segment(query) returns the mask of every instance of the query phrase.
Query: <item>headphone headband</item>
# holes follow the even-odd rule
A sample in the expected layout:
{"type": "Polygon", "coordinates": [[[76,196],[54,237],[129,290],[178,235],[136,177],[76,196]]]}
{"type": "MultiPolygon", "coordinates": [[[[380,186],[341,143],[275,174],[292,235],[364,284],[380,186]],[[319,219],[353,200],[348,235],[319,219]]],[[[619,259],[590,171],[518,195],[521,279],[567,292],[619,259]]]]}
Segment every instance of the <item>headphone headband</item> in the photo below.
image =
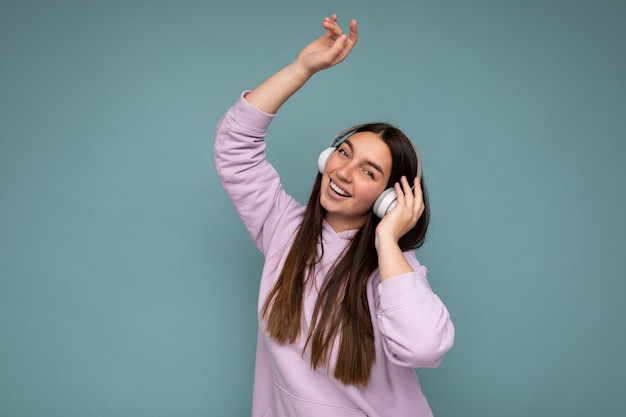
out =
{"type": "MultiPolygon", "coordinates": [[[[336,135],[331,143],[330,148],[337,148],[346,140],[353,134],[365,126],[366,126],[372,123],[362,123],[350,127],[342,131],[336,135]]],[[[409,139],[411,145],[417,158],[417,169],[416,176],[420,178],[422,177],[422,163],[421,156],[416,146],[413,141],[409,139]]]]}
{"type": "Polygon", "coordinates": [[[369,124],[370,123],[364,123],[356,125],[355,125],[344,130],[337,134],[331,143],[330,147],[338,148],[347,138],[360,129],[365,126],[369,124]]]}

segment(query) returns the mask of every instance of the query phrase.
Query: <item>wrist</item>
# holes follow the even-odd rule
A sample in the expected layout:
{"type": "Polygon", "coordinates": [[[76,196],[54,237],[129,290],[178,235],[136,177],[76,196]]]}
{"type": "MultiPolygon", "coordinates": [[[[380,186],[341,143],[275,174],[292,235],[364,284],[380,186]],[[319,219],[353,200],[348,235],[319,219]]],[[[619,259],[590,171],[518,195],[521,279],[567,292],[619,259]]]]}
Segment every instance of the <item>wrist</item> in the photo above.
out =
{"type": "Polygon", "coordinates": [[[380,278],[383,281],[391,277],[411,272],[413,271],[397,242],[392,236],[377,236],[376,241],[380,278]]]}
{"type": "Polygon", "coordinates": [[[375,235],[375,246],[377,250],[378,251],[379,251],[383,248],[396,247],[398,246],[398,240],[394,238],[394,237],[387,234],[377,232],[375,235]]]}
{"type": "Polygon", "coordinates": [[[298,79],[303,83],[306,83],[317,71],[308,67],[301,59],[297,59],[291,63],[288,68],[292,75],[298,79]]]}

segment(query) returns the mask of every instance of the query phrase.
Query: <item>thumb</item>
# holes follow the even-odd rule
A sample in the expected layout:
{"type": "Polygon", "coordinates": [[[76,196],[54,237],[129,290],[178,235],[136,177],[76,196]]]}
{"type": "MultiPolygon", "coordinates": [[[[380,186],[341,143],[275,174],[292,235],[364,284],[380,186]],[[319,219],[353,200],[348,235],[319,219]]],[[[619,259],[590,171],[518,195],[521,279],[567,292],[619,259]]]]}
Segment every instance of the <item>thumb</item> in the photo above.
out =
{"type": "Polygon", "coordinates": [[[347,35],[343,34],[337,38],[334,42],[331,48],[327,51],[327,56],[330,64],[335,63],[335,61],[343,52],[347,42],[347,35]]]}

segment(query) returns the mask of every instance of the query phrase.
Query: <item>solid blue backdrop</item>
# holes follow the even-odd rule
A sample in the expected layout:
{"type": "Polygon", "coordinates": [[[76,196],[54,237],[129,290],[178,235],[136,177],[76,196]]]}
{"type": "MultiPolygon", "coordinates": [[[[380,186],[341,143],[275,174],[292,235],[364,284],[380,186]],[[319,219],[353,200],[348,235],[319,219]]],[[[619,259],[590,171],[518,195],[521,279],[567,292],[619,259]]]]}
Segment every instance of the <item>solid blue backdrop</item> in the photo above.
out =
{"type": "Polygon", "coordinates": [[[429,282],[449,308],[457,329],[456,344],[437,370],[417,370],[436,416],[622,416],[626,411],[625,273],[626,135],[626,4],[622,1],[386,1],[299,2],[242,0],[238,1],[0,2],[0,416],[246,416],[250,411],[256,329],[256,294],[262,260],[221,188],[213,166],[212,143],[215,123],[245,88],[252,88],[292,60],[304,45],[321,34],[321,18],[335,11],[345,28],[350,17],[359,20],[360,42],[343,65],[318,75],[282,109],[269,132],[268,153],[289,191],[304,203],[313,182],[317,155],[340,129],[362,121],[381,120],[399,125],[420,147],[433,215],[430,236],[417,256],[429,269],[429,282]]]}

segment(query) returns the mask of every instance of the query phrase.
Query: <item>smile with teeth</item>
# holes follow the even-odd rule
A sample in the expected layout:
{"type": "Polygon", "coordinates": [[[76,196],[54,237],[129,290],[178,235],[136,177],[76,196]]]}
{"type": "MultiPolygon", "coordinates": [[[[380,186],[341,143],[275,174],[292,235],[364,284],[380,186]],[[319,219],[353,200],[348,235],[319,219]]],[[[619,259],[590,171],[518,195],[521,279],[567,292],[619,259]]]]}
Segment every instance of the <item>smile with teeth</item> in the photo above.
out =
{"type": "Polygon", "coordinates": [[[351,197],[351,196],[332,181],[330,181],[330,186],[333,191],[338,194],[345,197],[351,197]]]}

